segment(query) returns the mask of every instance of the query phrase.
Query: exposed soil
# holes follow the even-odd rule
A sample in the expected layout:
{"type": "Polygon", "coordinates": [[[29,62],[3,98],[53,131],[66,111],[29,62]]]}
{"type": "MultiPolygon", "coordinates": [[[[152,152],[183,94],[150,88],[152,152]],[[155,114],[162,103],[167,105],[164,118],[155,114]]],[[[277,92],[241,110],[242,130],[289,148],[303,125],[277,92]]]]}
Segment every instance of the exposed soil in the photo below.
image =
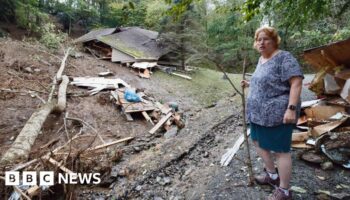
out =
{"type": "MultiPolygon", "coordinates": [[[[231,95],[225,90],[223,98],[219,88],[197,88],[197,83],[166,75],[161,72],[154,72],[150,80],[138,78],[133,70],[108,61],[98,60],[85,53],[83,58],[69,58],[65,72],[69,77],[84,76],[96,77],[99,72],[110,70],[115,73],[115,77],[122,79],[135,88],[145,88],[145,93],[162,102],[174,101],[178,103],[186,124],[185,128],[181,129],[175,137],[166,138],[163,131],[152,135],[147,132],[153,127],[141,116],[129,123],[120,110],[110,100],[108,90],[93,96],[74,96],[88,91],[74,86],[67,87],[69,95],[66,113],[71,117],[80,118],[94,127],[107,142],[131,136],[136,138],[129,143],[114,146],[107,152],[107,156],[99,157],[87,164],[87,171],[103,171],[103,180],[99,186],[76,186],[73,197],[77,199],[229,199],[264,199],[271,191],[270,187],[247,186],[247,171],[245,165],[239,160],[244,160],[244,150],[240,150],[237,156],[228,167],[220,167],[221,156],[231,147],[242,131],[241,113],[239,97],[231,95]],[[208,93],[212,96],[218,96],[220,100],[202,99],[197,92],[208,93]]],[[[0,156],[8,149],[31,115],[42,103],[40,98],[47,100],[53,78],[59,68],[60,60],[46,52],[43,47],[9,39],[0,39],[0,152],[0,156]]],[[[299,151],[293,151],[293,174],[292,185],[305,189],[307,193],[294,193],[295,199],[316,199],[318,190],[327,190],[335,193],[350,192],[350,188],[337,188],[341,183],[350,186],[350,173],[338,167],[329,171],[324,171],[317,166],[311,166],[299,160],[297,156],[299,151]],[[326,178],[322,180],[316,176],[326,178]]],[[[51,149],[41,149],[39,148],[54,138],[59,138],[59,141],[51,150],[68,140],[63,125],[64,114],[58,115],[52,114],[45,123],[41,133],[37,139],[30,157],[35,158],[51,149]]],[[[51,188],[56,194],[48,192],[42,194],[44,199],[61,199],[65,197],[62,185],[51,188]]],[[[72,136],[81,130],[80,125],[69,121],[67,125],[68,133],[72,136]]],[[[254,171],[258,172],[263,165],[252,147],[252,157],[254,161],[254,171]]],[[[64,57],[62,51],[50,52],[60,58],[64,57]]],[[[79,141],[82,146],[91,140],[87,136],[86,140],[79,141]]],[[[91,129],[84,127],[85,134],[93,133],[91,129]]],[[[5,189],[1,190],[0,200],[4,197],[5,189]]]]}

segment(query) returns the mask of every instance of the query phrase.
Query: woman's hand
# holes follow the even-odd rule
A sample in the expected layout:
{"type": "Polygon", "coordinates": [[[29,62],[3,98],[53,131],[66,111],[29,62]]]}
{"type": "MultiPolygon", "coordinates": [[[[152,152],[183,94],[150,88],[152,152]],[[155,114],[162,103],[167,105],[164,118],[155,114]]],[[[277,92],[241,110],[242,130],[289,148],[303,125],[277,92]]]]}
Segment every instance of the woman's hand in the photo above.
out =
{"type": "Polygon", "coordinates": [[[283,122],[284,124],[288,124],[295,123],[296,121],[296,111],[294,110],[287,109],[284,115],[283,122]]]}
{"type": "Polygon", "coordinates": [[[249,87],[250,83],[250,82],[246,80],[242,80],[241,83],[241,87],[245,88],[248,87],[249,87]]]}

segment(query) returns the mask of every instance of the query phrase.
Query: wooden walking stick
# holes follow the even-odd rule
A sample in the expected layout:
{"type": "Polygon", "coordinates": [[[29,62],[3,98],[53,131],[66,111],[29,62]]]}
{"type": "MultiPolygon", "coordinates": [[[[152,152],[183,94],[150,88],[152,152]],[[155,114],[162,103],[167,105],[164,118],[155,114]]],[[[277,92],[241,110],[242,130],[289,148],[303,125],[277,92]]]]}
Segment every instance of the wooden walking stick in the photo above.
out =
{"type": "MultiPolygon", "coordinates": [[[[252,167],[252,163],[250,155],[250,148],[248,140],[247,126],[246,121],[245,97],[245,93],[244,86],[242,86],[242,92],[241,92],[237,89],[224,70],[220,65],[217,65],[221,72],[223,72],[225,77],[228,79],[232,87],[234,88],[235,92],[239,94],[241,98],[242,106],[242,115],[243,133],[246,150],[247,155],[245,163],[248,169],[249,181],[249,185],[253,185],[254,183],[254,177],[252,167]]],[[[234,151],[229,151],[224,155],[223,156],[221,161],[221,165],[226,166],[228,165],[234,156],[234,155],[238,149],[241,143],[239,143],[237,147],[236,145],[231,149],[234,151]]],[[[245,55],[243,62],[243,71],[242,76],[243,80],[245,80],[246,68],[246,57],[245,55]]]]}
{"type": "MultiPolygon", "coordinates": [[[[254,178],[252,166],[252,163],[250,155],[250,147],[248,139],[247,127],[246,118],[246,109],[245,104],[246,106],[245,97],[245,87],[246,86],[242,85],[242,95],[241,95],[243,114],[242,112],[243,118],[243,122],[242,123],[243,125],[244,141],[246,149],[246,152],[247,160],[246,164],[248,168],[249,180],[249,185],[253,185],[254,183],[254,178]]],[[[246,56],[245,56],[243,61],[243,65],[242,80],[245,80],[246,70],[246,56]]]]}

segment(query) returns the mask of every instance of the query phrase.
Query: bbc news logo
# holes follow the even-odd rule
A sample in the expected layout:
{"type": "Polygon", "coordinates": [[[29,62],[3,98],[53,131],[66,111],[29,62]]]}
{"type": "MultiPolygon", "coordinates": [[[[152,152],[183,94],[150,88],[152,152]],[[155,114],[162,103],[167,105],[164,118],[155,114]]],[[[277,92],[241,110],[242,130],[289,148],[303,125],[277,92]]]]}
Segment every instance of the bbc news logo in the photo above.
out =
{"type": "Polygon", "coordinates": [[[30,186],[34,185],[45,186],[52,186],[56,183],[61,184],[98,184],[101,182],[100,173],[58,173],[55,180],[55,173],[52,171],[43,171],[39,172],[33,171],[26,171],[22,172],[22,176],[19,171],[6,171],[5,174],[5,185],[8,186],[28,185],[30,186]]]}

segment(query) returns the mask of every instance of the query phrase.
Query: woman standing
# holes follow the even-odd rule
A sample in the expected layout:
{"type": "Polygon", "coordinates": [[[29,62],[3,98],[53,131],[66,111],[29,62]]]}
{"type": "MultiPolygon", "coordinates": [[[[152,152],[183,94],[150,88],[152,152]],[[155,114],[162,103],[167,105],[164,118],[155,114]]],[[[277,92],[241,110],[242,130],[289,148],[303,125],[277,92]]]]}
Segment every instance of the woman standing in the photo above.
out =
{"type": "Polygon", "coordinates": [[[250,86],[250,89],[247,102],[247,118],[250,123],[251,133],[251,137],[256,147],[257,152],[262,159],[265,167],[261,175],[256,176],[255,179],[258,184],[268,184],[276,186],[273,194],[269,196],[268,200],[281,200],[292,199],[292,195],[289,189],[289,185],[291,177],[292,163],[290,150],[292,131],[295,125],[300,107],[300,97],[303,75],[299,65],[295,58],[288,51],[279,50],[280,38],[276,30],[271,27],[263,27],[256,30],[255,37],[254,46],[261,55],[255,71],[250,82],[243,80],[241,84],[246,87],[250,86]],[[276,170],[272,154],[274,153],[277,163],[277,168],[276,170]]]}

